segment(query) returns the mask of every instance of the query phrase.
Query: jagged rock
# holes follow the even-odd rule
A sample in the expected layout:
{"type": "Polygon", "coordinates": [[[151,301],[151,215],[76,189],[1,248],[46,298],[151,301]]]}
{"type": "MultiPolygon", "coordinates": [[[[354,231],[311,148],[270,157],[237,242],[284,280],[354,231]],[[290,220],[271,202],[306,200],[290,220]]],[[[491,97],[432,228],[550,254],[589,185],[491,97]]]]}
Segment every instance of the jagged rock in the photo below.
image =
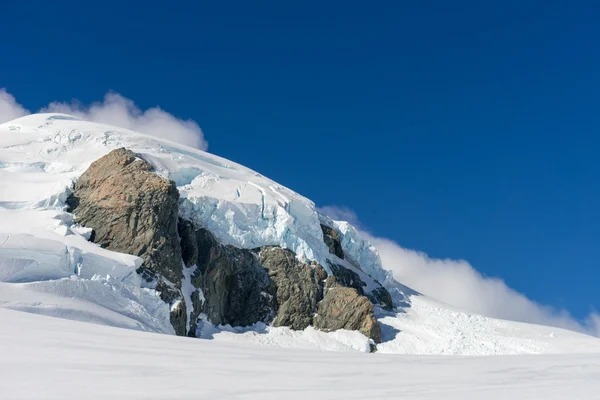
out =
{"type": "Polygon", "coordinates": [[[370,292],[367,296],[372,302],[379,305],[384,309],[389,311],[393,310],[393,300],[391,295],[387,289],[381,286],[370,292]]]}
{"type": "Polygon", "coordinates": [[[374,303],[389,311],[393,310],[393,301],[390,293],[382,285],[373,290],[369,293],[365,293],[364,289],[367,285],[360,277],[357,273],[347,268],[329,261],[328,264],[334,276],[337,283],[343,286],[356,289],[359,295],[365,295],[374,303]]]}
{"type": "Polygon", "coordinates": [[[334,263],[328,261],[328,264],[335,278],[336,282],[342,286],[349,287],[356,289],[360,295],[365,295],[363,287],[368,286],[363,282],[358,274],[350,269],[334,263]]]}
{"type": "Polygon", "coordinates": [[[218,243],[215,237],[205,229],[188,229],[194,225],[190,225],[179,232],[185,232],[190,235],[182,238],[182,243],[187,242],[183,247],[187,258],[186,264],[197,265],[199,273],[192,277],[192,284],[203,291],[204,299],[202,311],[207,314],[208,320],[215,324],[229,324],[233,326],[248,326],[260,321],[268,323],[273,318],[276,307],[275,300],[275,289],[266,271],[261,265],[255,253],[250,250],[237,248],[229,245],[224,246],[218,243]],[[188,257],[195,254],[195,260],[188,257]]]}
{"type": "MultiPolygon", "coordinates": [[[[122,148],[111,152],[93,163],[77,181],[67,203],[77,222],[93,230],[91,240],[110,250],[141,256],[144,265],[137,271],[147,280],[154,282],[163,300],[171,305],[170,321],[178,335],[195,335],[199,314],[204,312],[211,323],[247,326],[260,321],[301,330],[311,325],[323,330],[347,329],[360,331],[377,342],[381,340],[380,328],[375,319],[371,302],[364,296],[364,284],[356,272],[332,263],[331,269],[335,276],[327,277],[327,273],[319,264],[301,262],[292,251],[276,246],[268,246],[253,250],[220,244],[207,229],[197,229],[193,223],[178,217],[179,195],[175,183],[155,174],[151,165],[131,151],[122,148]],[[182,293],[182,264],[188,268],[197,267],[190,279],[196,290],[191,293],[191,304],[184,301],[182,293]],[[324,290],[325,279],[329,284],[324,290]]],[[[344,259],[339,233],[332,228],[322,225],[324,239],[332,254],[344,259]]],[[[381,303],[385,303],[389,294],[384,288],[371,296],[381,303]]]]}
{"type": "Polygon", "coordinates": [[[168,304],[173,304],[178,301],[182,298],[180,289],[173,284],[169,282],[169,284],[162,279],[157,279],[155,288],[160,294],[161,299],[168,304]]]}
{"type": "Polygon", "coordinates": [[[162,178],[153,172],[151,164],[141,159],[127,149],[122,148],[113,151],[94,162],[77,181],[72,194],[67,201],[70,211],[76,215],[76,221],[82,225],[93,229],[91,240],[111,250],[136,255],[143,259],[145,272],[158,273],[174,283],[179,282],[181,277],[181,250],[177,235],[178,191],[174,182],[162,178]]]}
{"type": "Polygon", "coordinates": [[[318,304],[317,314],[313,320],[315,328],[326,331],[332,331],[340,329],[357,330],[377,343],[381,343],[381,328],[375,317],[373,305],[367,297],[359,295],[356,289],[342,286],[335,282],[335,278],[331,276],[327,278],[324,299],[318,304]]]}
{"type": "Polygon", "coordinates": [[[334,229],[328,226],[321,224],[321,228],[324,236],[324,243],[328,246],[330,253],[335,255],[344,260],[344,253],[341,244],[341,239],[339,233],[334,229]]]}
{"type": "Polygon", "coordinates": [[[195,337],[198,324],[197,323],[202,310],[203,305],[203,301],[200,297],[200,292],[196,289],[191,295],[192,306],[193,308],[190,314],[190,329],[187,336],[195,337]]]}
{"type": "Polygon", "coordinates": [[[259,250],[259,256],[262,266],[267,269],[270,278],[276,289],[277,312],[273,322],[273,326],[286,326],[296,330],[301,330],[311,325],[313,316],[316,311],[318,303],[323,296],[323,285],[327,275],[324,269],[318,264],[307,264],[298,260],[292,251],[274,246],[266,246],[259,250]]]}
{"type": "Polygon", "coordinates": [[[182,260],[187,267],[191,267],[197,264],[198,260],[198,245],[196,235],[196,230],[193,224],[189,221],[179,217],[177,226],[182,255],[182,260]]]}
{"type": "Polygon", "coordinates": [[[178,336],[186,336],[187,332],[187,315],[186,306],[184,301],[178,301],[171,310],[170,317],[170,322],[178,336]]]}

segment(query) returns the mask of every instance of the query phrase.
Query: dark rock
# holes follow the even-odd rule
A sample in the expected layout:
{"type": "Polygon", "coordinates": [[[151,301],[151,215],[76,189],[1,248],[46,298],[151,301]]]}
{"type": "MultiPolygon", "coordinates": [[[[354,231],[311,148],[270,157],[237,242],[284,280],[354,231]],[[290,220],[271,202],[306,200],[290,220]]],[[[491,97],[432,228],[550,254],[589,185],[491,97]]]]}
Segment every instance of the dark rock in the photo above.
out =
{"type": "Polygon", "coordinates": [[[335,264],[329,261],[327,262],[334,276],[337,283],[343,286],[356,289],[359,295],[365,295],[374,303],[389,311],[393,310],[393,301],[389,292],[382,286],[380,286],[370,292],[371,293],[366,294],[364,289],[367,285],[356,272],[339,264],[335,264]]]}
{"type": "Polygon", "coordinates": [[[356,289],[342,286],[335,282],[335,277],[328,277],[323,300],[319,303],[317,313],[313,320],[315,328],[326,331],[332,331],[340,329],[357,330],[377,343],[381,343],[381,328],[375,317],[373,305],[368,298],[359,294],[356,289]]]}
{"type": "Polygon", "coordinates": [[[195,232],[199,256],[196,263],[202,274],[193,278],[192,283],[203,290],[205,301],[203,305],[203,310],[207,315],[209,321],[215,324],[229,324],[233,326],[247,326],[261,321],[268,323],[273,318],[276,307],[275,298],[275,289],[266,271],[261,265],[255,253],[250,250],[237,248],[229,245],[223,246],[218,243],[212,234],[204,229],[200,229],[195,232]]]}
{"type": "Polygon", "coordinates": [[[198,245],[196,235],[196,230],[191,222],[182,218],[179,218],[177,227],[179,236],[182,256],[182,260],[187,267],[191,267],[197,263],[198,257],[198,245]]]}
{"type": "Polygon", "coordinates": [[[153,172],[151,164],[139,158],[131,151],[122,148],[113,151],[94,162],[76,182],[73,193],[67,200],[69,211],[75,214],[78,223],[93,229],[93,241],[103,247],[115,251],[140,256],[144,262],[144,269],[158,273],[174,283],[180,282],[181,274],[181,250],[177,235],[177,220],[179,195],[175,183],[162,178],[153,172]]]}
{"type": "Polygon", "coordinates": [[[324,240],[325,244],[328,246],[330,253],[335,255],[344,260],[344,253],[341,244],[341,239],[339,233],[334,229],[328,226],[321,224],[321,228],[323,232],[324,240]]]}
{"type": "MultiPolygon", "coordinates": [[[[168,284],[162,279],[155,274],[153,279],[157,280],[155,288],[160,294],[161,299],[166,303],[173,304],[177,301],[181,300],[181,293],[180,289],[173,284],[168,284]]],[[[146,269],[145,273],[146,272],[150,273],[146,269]]]]}
{"type": "Polygon", "coordinates": [[[388,290],[382,286],[380,286],[372,291],[372,292],[366,296],[375,304],[379,305],[384,309],[390,311],[394,310],[392,297],[388,290]]]}
{"type": "Polygon", "coordinates": [[[179,301],[172,309],[170,315],[170,322],[178,336],[186,336],[187,332],[187,315],[186,306],[184,301],[179,301]]]}
{"type": "Polygon", "coordinates": [[[323,285],[327,275],[324,269],[316,263],[308,264],[299,261],[292,251],[274,246],[268,246],[260,249],[259,256],[261,264],[267,270],[276,290],[277,313],[273,321],[273,326],[286,326],[296,330],[301,330],[311,325],[313,316],[316,311],[318,303],[323,296],[323,285]]]}
{"type": "Polygon", "coordinates": [[[190,314],[190,329],[188,333],[188,336],[194,337],[197,329],[198,323],[198,319],[203,307],[203,302],[200,297],[200,292],[196,289],[191,295],[192,306],[193,308],[190,314]]]}
{"type": "Polygon", "coordinates": [[[334,263],[328,261],[328,264],[335,278],[336,282],[342,286],[349,287],[356,289],[360,295],[364,295],[364,289],[362,289],[368,285],[363,282],[358,274],[350,269],[334,263]]]}

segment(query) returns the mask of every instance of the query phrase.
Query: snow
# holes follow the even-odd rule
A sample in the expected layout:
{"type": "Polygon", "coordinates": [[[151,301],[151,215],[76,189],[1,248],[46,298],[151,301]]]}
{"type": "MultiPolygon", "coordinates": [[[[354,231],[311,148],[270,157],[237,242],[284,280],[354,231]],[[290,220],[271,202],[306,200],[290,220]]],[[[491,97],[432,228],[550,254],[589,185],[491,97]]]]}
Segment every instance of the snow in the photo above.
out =
{"type": "MultiPolygon", "coordinates": [[[[193,311],[192,293],[197,289],[193,286],[192,282],[192,278],[197,268],[196,264],[188,268],[182,261],[182,267],[183,275],[181,289],[182,293],[185,303],[187,316],[186,329],[186,335],[190,330],[190,316],[194,310],[193,311]]],[[[203,300],[203,295],[199,297],[203,300]]]]}
{"type": "Polygon", "coordinates": [[[556,400],[570,399],[587,400],[597,399],[600,392],[600,354],[574,354],[554,356],[522,356],[456,357],[320,352],[305,350],[263,348],[250,345],[154,334],[64,320],[0,309],[0,392],[3,400],[32,399],[141,399],[320,399],[366,399],[473,400],[537,399],[556,400]]]}
{"type": "Polygon", "coordinates": [[[414,295],[410,297],[411,305],[400,313],[389,313],[381,310],[378,319],[382,327],[383,343],[378,346],[378,351],[384,353],[475,356],[480,355],[545,354],[600,352],[600,340],[594,337],[571,331],[558,328],[496,319],[468,313],[450,307],[425,296],[414,295]]]}
{"type": "MultiPolygon", "coordinates": [[[[319,214],[310,200],[243,166],[208,153],[124,129],[79,120],[60,114],[35,114],[0,125],[0,307],[32,313],[149,332],[174,333],[169,321],[169,308],[152,289],[144,288],[136,270],[141,264],[140,258],[107,250],[87,241],[91,231],[75,224],[64,203],[74,182],[94,160],[119,147],[131,149],[153,165],[158,173],[176,181],[181,194],[180,213],[214,233],[222,243],[247,248],[276,244],[292,250],[301,258],[316,261],[328,269],[327,259],[353,269],[367,284],[366,291],[374,289],[379,281],[390,290],[399,311],[393,314],[377,308],[378,318],[382,325],[384,342],[378,346],[378,353],[474,355],[567,353],[598,351],[600,340],[569,331],[492,319],[461,312],[422,296],[399,284],[383,269],[376,249],[351,225],[319,214]],[[320,222],[339,230],[345,257],[344,261],[330,254],[323,240],[320,222]]],[[[265,351],[275,347],[308,350],[324,349],[340,352],[367,352],[369,340],[358,332],[341,331],[326,333],[309,328],[299,331],[258,325],[248,328],[215,327],[202,320],[198,327],[199,336],[221,346],[258,346],[265,351]]],[[[187,310],[191,312],[193,287],[190,282],[195,268],[184,268],[182,291],[187,310]]],[[[205,346],[206,340],[190,346],[205,346]]],[[[31,316],[18,316],[26,321],[31,316]]]]}
{"type": "Polygon", "coordinates": [[[75,276],[68,278],[25,283],[0,283],[0,307],[37,314],[57,317],[117,327],[170,334],[175,334],[169,322],[169,307],[160,300],[156,292],[127,285],[113,278],[96,276],[91,279],[82,279],[75,276]]]}
{"type": "Polygon", "coordinates": [[[342,352],[357,352],[370,353],[370,339],[357,331],[340,330],[332,332],[325,332],[317,330],[310,326],[301,331],[294,331],[284,327],[271,327],[261,323],[248,327],[215,326],[205,321],[200,321],[196,333],[198,338],[214,340],[217,342],[232,343],[243,345],[248,344],[260,347],[319,350],[342,352]]]}
{"type": "MultiPolygon", "coordinates": [[[[0,194],[0,207],[12,209],[56,209],[63,205],[73,181],[95,160],[119,147],[125,147],[137,153],[153,165],[158,173],[176,182],[182,199],[180,206],[181,214],[211,231],[222,243],[244,248],[254,248],[267,245],[278,245],[293,250],[301,259],[318,261],[326,270],[329,251],[323,240],[319,215],[312,201],[241,165],[205,152],[117,127],[82,121],[60,114],[34,114],[0,125],[0,180],[2,187],[0,194]]],[[[361,263],[365,260],[366,273],[377,280],[385,276],[374,248],[357,239],[355,230],[351,232],[353,236],[346,239],[342,231],[344,250],[361,263]]]]}

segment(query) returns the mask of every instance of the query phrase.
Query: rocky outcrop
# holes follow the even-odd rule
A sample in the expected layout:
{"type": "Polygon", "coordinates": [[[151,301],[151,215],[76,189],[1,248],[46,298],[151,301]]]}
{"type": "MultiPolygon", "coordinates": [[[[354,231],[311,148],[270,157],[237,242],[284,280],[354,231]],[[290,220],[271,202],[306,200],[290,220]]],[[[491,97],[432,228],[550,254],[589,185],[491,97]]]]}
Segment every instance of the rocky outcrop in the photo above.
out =
{"type": "Polygon", "coordinates": [[[358,274],[350,269],[334,263],[328,261],[329,267],[335,278],[336,282],[342,286],[349,287],[356,289],[360,295],[364,295],[364,289],[367,285],[363,282],[358,274]]]}
{"type": "Polygon", "coordinates": [[[324,330],[349,329],[359,330],[375,341],[380,340],[380,331],[374,316],[373,304],[363,294],[363,283],[355,272],[336,265],[337,275],[328,277],[326,271],[316,263],[309,264],[298,260],[295,253],[277,246],[267,246],[252,250],[247,250],[219,244],[216,238],[204,228],[197,229],[188,221],[180,220],[179,231],[184,262],[188,266],[196,265],[201,274],[192,280],[194,286],[202,288],[205,300],[201,309],[214,324],[249,325],[260,321],[277,326],[286,326],[292,329],[301,330],[311,325],[324,330]],[[329,287],[324,289],[326,279],[329,287]]]}
{"type": "Polygon", "coordinates": [[[339,233],[334,229],[321,223],[321,227],[323,234],[325,244],[327,245],[331,254],[333,254],[342,259],[344,259],[344,253],[341,244],[341,239],[339,233]]]}
{"type": "Polygon", "coordinates": [[[181,275],[181,252],[177,234],[177,219],[179,194],[174,182],[164,179],[154,173],[151,164],[141,159],[131,151],[122,148],[113,151],[94,162],[76,182],[73,193],[67,200],[70,211],[75,214],[78,223],[93,229],[91,240],[103,247],[111,250],[140,256],[144,262],[144,268],[151,273],[158,273],[172,282],[179,282],[181,275]]]}
{"type": "Polygon", "coordinates": [[[329,276],[327,279],[324,298],[319,304],[316,315],[313,320],[315,328],[326,331],[332,331],[342,329],[353,330],[357,330],[377,343],[381,343],[381,328],[375,317],[373,305],[366,297],[359,294],[356,289],[342,286],[335,281],[334,277],[329,276]]]}
{"type": "Polygon", "coordinates": [[[316,263],[310,264],[303,263],[297,259],[294,253],[289,250],[274,246],[266,246],[259,251],[259,258],[262,265],[266,270],[276,289],[276,315],[273,321],[273,326],[287,326],[292,329],[301,330],[312,324],[312,320],[317,308],[318,303],[323,297],[323,286],[327,275],[324,269],[316,263]]]}
{"type": "Polygon", "coordinates": [[[170,322],[178,336],[185,336],[188,334],[187,329],[187,315],[186,306],[184,301],[179,301],[174,304],[171,310],[170,317],[170,322]]]}
{"type": "Polygon", "coordinates": [[[230,246],[216,246],[210,252],[204,275],[203,289],[205,300],[204,310],[210,321],[216,324],[229,324],[233,326],[246,326],[261,321],[268,323],[272,318],[275,307],[275,291],[266,271],[259,262],[255,254],[248,250],[240,249],[230,246]]]}
{"type": "Polygon", "coordinates": [[[380,305],[384,309],[390,311],[393,309],[393,301],[390,293],[381,285],[376,288],[369,293],[364,292],[367,284],[361,280],[359,274],[344,266],[328,262],[328,264],[335,278],[336,282],[342,286],[354,288],[359,295],[365,295],[372,303],[380,305]]]}
{"type": "Polygon", "coordinates": [[[367,296],[372,302],[379,305],[384,309],[388,311],[392,311],[394,307],[393,304],[393,300],[391,295],[387,289],[381,286],[370,292],[367,296]]]}
{"type": "MultiPolygon", "coordinates": [[[[366,295],[366,285],[354,270],[332,262],[328,264],[333,275],[328,277],[324,268],[320,264],[303,262],[291,251],[275,245],[254,249],[243,249],[220,243],[212,233],[178,216],[179,195],[174,182],[162,178],[154,173],[151,165],[129,150],[118,149],[94,162],[77,182],[67,202],[78,223],[93,229],[91,240],[110,250],[141,256],[143,263],[138,272],[150,282],[171,307],[170,321],[177,334],[194,336],[199,315],[203,312],[211,323],[247,326],[259,322],[301,330],[311,325],[326,331],[341,329],[358,330],[378,343],[381,339],[381,330],[375,318],[372,301],[386,307],[391,307],[391,295],[382,287],[366,295]],[[185,284],[184,279],[190,279],[193,288],[185,284]]],[[[337,262],[344,258],[339,232],[322,224],[324,240],[337,262]]]]}
{"type": "Polygon", "coordinates": [[[275,288],[267,272],[262,266],[255,252],[247,249],[241,249],[228,245],[224,246],[218,243],[215,237],[205,229],[197,229],[188,221],[181,220],[179,230],[182,240],[183,260],[187,266],[197,265],[198,274],[192,278],[192,285],[202,290],[204,298],[202,310],[207,316],[209,321],[215,324],[228,324],[234,326],[244,326],[251,325],[257,322],[270,322],[276,311],[275,288]]]}

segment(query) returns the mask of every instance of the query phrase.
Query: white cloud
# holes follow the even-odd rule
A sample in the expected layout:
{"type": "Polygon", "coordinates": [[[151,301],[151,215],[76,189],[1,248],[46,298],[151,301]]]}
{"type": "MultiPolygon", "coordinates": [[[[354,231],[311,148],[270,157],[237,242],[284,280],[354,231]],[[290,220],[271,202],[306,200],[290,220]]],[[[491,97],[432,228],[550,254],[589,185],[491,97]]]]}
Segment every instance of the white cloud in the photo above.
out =
{"type": "MultiPolygon", "coordinates": [[[[466,261],[447,259],[432,259],[422,252],[406,249],[391,240],[377,237],[363,231],[363,233],[379,252],[383,267],[387,270],[392,271],[395,279],[421,293],[468,312],[474,313],[496,318],[560,327],[600,336],[600,314],[593,313],[583,322],[576,321],[566,310],[558,310],[535,302],[506,285],[502,279],[484,276],[466,261]]],[[[322,209],[328,209],[331,215],[335,215],[336,210],[341,210],[339,215],[350,215],[356,218],[356,214],[343,207],[329,206],[322,209]]]]}
{"type": "Polygon", "coordinates": [[[26,115],[30,113],[29,111],[19,104],[11,94],[7,92],[5,88],[0,88],[0,124],[26,115]]]}
{"type": "Polygon", "coordinates": [[[344,221],[348,222],[358,228],[362,227],[355,212],[348,207],[340,206],[325,206],[323,207],[318,207],[317,210],[319,213],[329,217],[330,218],[337,221],[344,221]]]}
{"type": "MultiPolygon", "coordinates": [[[[142,111],[133,101],[113,92],[108,92],[102,102],[97,102],[90,105],[83,105],[76,100],[69,103],[63,102],[53,102],[39,111],[69,114],[84,120],[108,124],[166,139],[200,149],[206,150],[208,145],[204,138],[203,132],[195,121],[180,119],[166,112],[159,107],[153,107],[142,111]]],[[[16,102],[14,97],[4,89],[0,89],[0,123],[29,114],[29,111],[16,102]]]]}

